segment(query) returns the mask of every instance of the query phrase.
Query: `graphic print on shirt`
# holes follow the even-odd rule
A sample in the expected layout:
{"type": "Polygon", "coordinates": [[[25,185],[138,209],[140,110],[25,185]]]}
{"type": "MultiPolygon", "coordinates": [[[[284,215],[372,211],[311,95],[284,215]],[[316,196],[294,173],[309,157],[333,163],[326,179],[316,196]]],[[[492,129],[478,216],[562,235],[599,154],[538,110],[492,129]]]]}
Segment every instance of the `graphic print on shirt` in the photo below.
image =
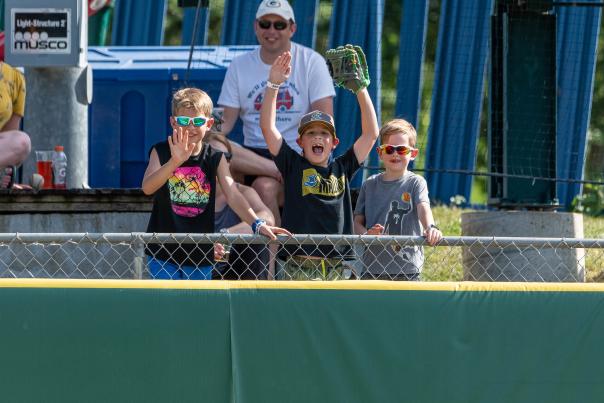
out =
{"type": "Polygon", "coordinates": [[[182,217],[195,217],[203,213],[209,201],[211,189],[210,181],[200,167],[178,167],[175,171],[173,176],[168,180],[170,197],[173,212],[182,217]]]}
{"type": "MultiPolygon", "coordinates": [[[[294,105],[294,99],[290,92],[288,88],[281,88],[278,92],[276,102],[276,110],[279,112],[283,112],[291,110],[294,105]]],[[[259,93],[254,102],[254,108],[256,111],[260,111],[262,105],[263,97],[264,93],[259,93]]]]}
{"type": "MultiPolygon", "coordinates": [[[[398,200],[394,200],[391,203],[390,208],[386,216],[384,227],[384,233],[391,235],[402,235],[403,221],[404,216],[410,212],[412,208],[411,203],[411,196],[408,192],[404,192],[401,196],[401,201],[400,205],[398,200]]],[[[392,248],[395,253],[399,253],[402,248],[398,245],[392,245],[392,248]]],[[[404,260],[409,260],[405,253],[403,255],[404,260]]]]}
{"type": "MultiPolygon", "coordinates": [[[[300,98],[300,91],[298,90],[293,82],[287,81],[281,85],[277,95],[276,105],[277,115],[276,120],[277,124],[287,122],[291,123],[294,115],[298,115],[306,112],[299,109],[301,101],[300,98]]],[[[256,120],[259,121],[260,111],[266,86],[266,80],[264,80],[253,86],[247,97],[248,99],[253,100],[254,109],[249,112],[252,115],[256,116],[256,120]]]]}
{"type": "Polygon", "coordinates": [[[302,180],[302,197],[311,194],[328,197],[338,197],[345,191],[345,175],[340,176],[339,178],[331,174],[329,178],[324,178],[313,168],[308,168],[303,171],[302,180]]]}

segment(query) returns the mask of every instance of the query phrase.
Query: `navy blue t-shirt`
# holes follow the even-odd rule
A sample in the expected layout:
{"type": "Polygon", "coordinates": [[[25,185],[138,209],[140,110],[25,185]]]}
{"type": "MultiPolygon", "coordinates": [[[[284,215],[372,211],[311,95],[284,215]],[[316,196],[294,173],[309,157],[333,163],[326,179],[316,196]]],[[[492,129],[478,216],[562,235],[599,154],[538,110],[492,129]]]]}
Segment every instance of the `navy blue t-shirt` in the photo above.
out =
{"type": "MultiPolygon", "coordinates": [[[[313,165],[302,156],[292,150],[284,140],[278,154],[273,158],[284,179],[284,189],[285,197],[282,218],[282,226],[295,234],[353,234],[353,218],[349,182],[360,166],[356,157],[352,146],[342,155],[336,158],[325,167],[313,165]]],[[[286,255],[301,255],[327,257],[347,257],[350,248],[335,248],[331,246],[321,246],[318,250],[316,246],[307,245],[303,246],[285,246],[286,255]]]]}

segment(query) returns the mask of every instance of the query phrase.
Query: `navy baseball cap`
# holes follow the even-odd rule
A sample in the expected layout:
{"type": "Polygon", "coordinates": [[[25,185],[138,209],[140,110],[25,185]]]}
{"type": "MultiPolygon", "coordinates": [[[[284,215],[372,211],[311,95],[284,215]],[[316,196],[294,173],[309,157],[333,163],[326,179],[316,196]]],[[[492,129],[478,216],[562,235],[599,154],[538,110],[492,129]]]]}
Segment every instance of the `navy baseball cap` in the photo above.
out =
{"type": "Polygon", "coordinates": [[[334,121],[332,116],[326,113],[321,111],[315,110],[304,115],[301,119],[299,125],[298,131],[299,135],[302,135],[307,126],[313,123],[318,123],[322,124],[326,128],[327,128],[334,138],[337,138],[336,134],[334,121]]]}

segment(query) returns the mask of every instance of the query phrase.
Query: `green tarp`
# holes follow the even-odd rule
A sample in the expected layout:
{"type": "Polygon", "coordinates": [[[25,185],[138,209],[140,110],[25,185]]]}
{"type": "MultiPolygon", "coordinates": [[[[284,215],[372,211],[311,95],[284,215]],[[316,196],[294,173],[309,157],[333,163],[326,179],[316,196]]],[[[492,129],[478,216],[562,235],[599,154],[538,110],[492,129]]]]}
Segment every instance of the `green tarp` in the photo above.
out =
{"type": "Polygon", "coordinates": [[[3,285],[0,280],[0,345],[3,349],[0,370],[0,395],[3,401],[178,402],[602,402],[604,397],[602,336],[604,332],[604,288],[559,287],[543,288],[472,285],[457,286],[417,284],[398,289],[389,282],[382,290],[376,282],[316,283],[288,288],[288,283],[230,287],[213,282],[210,288],[187,289],[167,288],[181,282],[114,282],[107,288],[82,288],[70,282],[66,288],[59,283],[33,287],[3,285]],[[130,283],[149,285],[156,288],[130,288],[130,283]]]}

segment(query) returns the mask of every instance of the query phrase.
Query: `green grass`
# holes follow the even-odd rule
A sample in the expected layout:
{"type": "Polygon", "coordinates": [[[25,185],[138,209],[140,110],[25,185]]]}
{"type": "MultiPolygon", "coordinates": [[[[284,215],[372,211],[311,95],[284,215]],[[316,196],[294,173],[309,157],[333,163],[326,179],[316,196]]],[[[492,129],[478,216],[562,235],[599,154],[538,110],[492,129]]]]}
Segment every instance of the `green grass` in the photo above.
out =
{"type": "MultiPolygon", "coordinates": [[[[586,281],[591,282],[604,282],[604,250],[600,249],[589,249],[586,253],[586,281]]],[[[584,215],[584,234],[585,238],[596,238],[600,239],[604,238],[604,217],[593,217],[584,215]]]]}
{"type": "MultiPolygon", "coordinates": [[[[423,281],[463,281],[462,252],[462,247],[425,247],[426,257],[422,275],[423,281]]],[[[465,210],[453,207],[439,206],[434,206],[432,210],[435,219],[445,236],[461,236],[461,215],[464,211],[468,212],[472,210],[465,210]]],[[[604,282],[604,249],[588,249],[585,254],[586,282],[604,282]]],[[[584,227],[584,238],[604,239],[604,217],[595,217],[583,215],[584,227]]],[[[525,234],[518,234],[519,238],[525,234]]]]}
{"type": "MultiPolygon", "coordinates": [[[[422,274],[422,279],[426,281],[463,281],[463,274],[461,248],[441,247],[425,247],[425,261],[422,274]]],[[[435,220],[445,236],[461,236],[461,214],[464,210],[454,207],[438,206],[434,206],[432,210],[435,220]]]]}

